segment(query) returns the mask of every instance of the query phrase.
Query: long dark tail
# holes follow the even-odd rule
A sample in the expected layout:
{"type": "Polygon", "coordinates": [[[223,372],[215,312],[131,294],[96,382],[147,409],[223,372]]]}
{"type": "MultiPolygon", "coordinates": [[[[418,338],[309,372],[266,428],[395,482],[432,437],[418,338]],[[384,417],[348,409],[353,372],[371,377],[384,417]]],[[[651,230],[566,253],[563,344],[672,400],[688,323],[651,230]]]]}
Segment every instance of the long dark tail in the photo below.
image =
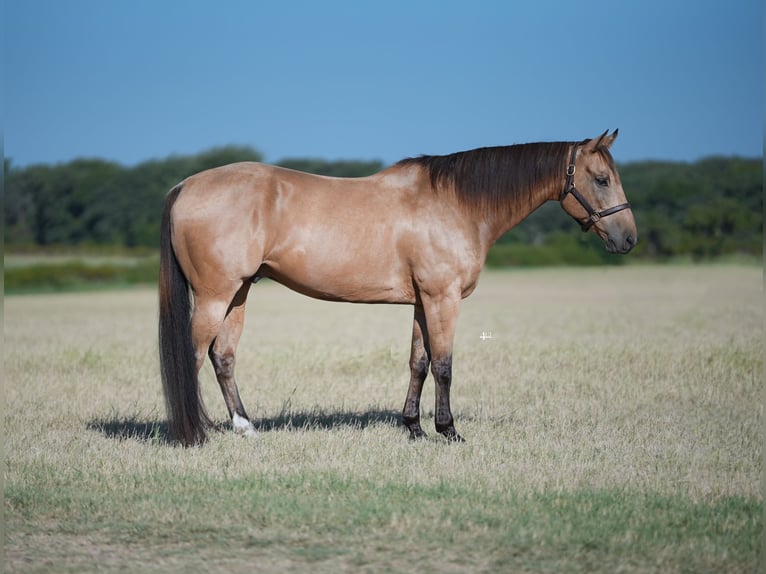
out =
{"type": "Polygon", "coordinates": [[[191,300],[188,282],[179,265],[172,247],[170,211],[183,187],[182,183],[174,187],[167,196],[162,217],[159,287],[159,345],[160,367],[171,437],[187,446],[203,443],[206,438],[205,427],[210,424],[200,394],[194,349],[191,332],[191,300]]]}

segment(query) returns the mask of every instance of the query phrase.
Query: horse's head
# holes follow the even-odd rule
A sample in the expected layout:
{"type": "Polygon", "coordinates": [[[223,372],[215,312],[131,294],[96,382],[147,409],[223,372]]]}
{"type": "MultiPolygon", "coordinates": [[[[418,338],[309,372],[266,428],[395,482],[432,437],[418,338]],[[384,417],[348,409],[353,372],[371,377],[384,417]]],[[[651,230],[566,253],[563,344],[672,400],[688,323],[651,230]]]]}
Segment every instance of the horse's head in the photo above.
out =
{"type": "Polygon", "coordinates": [[[601,136],[574,146],[568,166],[566,184],[560,199],[563,209],[581,224],[583,231],[593,230],[604,242],[607,250],[613,253],[628,253],[637,242],[637,230],[632,211],[624,193],[619,175],[609,149],[619,133],[616,129],[610,136],[606,131],[601,136]]]}

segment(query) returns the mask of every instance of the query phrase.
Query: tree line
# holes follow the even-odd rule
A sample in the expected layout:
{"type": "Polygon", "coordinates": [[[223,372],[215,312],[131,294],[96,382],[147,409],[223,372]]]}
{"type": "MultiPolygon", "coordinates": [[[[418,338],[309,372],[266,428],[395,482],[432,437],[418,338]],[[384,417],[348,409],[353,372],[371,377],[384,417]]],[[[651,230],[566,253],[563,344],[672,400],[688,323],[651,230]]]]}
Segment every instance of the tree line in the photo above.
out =
{"type": "MultiPolygon", "coordinates": [[[[262,161],[262,155],[250,147],[227,146],[196,154],[149,161],[130,167],[99,159],[80,159],[56,165],[34,165],[19,168],[5,160],[4,238],[7,250],[42,249],[65,246],[75,247],[154,248],[158,243],[160,218],[165,194],[177,181],[205,169],[239,161],[262,161]]],[[[711,157],[691,163],[654,161],[626,163],[618,166],[624,188],[632,205],[639,231],[639,243],[634,256],[652,259],[667,259],[682,256],[701,260],[736,254],[761,256],[763,241],[763,187],[761,158],[711,157]]],[[[549,203],[503,237],[493,249],[487,262],[492,265],[565,263],[616,262],[622,258],[606,257],[599,240],[591,235],[581,236],[579,229],[555,203],[549,203]]],[[[386,167],[380,161],[327,161],[319,159],[287,159],[277,163],[282,166],[323,175],[357,177],[372,174],[386,167]]]]}

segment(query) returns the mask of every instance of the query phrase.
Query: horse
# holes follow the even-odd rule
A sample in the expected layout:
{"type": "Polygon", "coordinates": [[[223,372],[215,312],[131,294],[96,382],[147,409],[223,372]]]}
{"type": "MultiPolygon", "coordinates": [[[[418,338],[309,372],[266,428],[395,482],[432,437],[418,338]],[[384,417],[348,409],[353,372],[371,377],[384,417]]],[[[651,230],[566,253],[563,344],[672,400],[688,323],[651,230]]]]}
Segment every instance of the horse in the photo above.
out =
{"type": "Polygon", "coordinates": [[[242,404],[234,373],[237,347],[243,328],[246,302],[252,283],[266,277],[308,297],[331,301],[413,305],[414,311],[409,362],[410,380],[401,417],[413,440],[427,436],[420,423],[420,399],[429,368],[435,382],[435,429],[449,441],[464,441],[455,428],[450,403],[453,340],[461,301],[474,291],[488,251],[495,241],[548,200],[557,200],[583,230],[597,233],[609,252],[626,254],[637,244],[637,228],[610,150],[619,131],[605,132],[598,137],[577,142],[545,142],[481,148],[444,155],[426,155],[404,159],[373,175],[359,178],[324,177],[255,162],[235,163],[196,173],[169,190],[162,214],[159,289],[159,347],[161,375],[172,440],[188,446],[204,443],[211,421],[204,408],[198,376],[206,356],[210,357],[235,433],[256,437],[256,428],[242,404]]]}

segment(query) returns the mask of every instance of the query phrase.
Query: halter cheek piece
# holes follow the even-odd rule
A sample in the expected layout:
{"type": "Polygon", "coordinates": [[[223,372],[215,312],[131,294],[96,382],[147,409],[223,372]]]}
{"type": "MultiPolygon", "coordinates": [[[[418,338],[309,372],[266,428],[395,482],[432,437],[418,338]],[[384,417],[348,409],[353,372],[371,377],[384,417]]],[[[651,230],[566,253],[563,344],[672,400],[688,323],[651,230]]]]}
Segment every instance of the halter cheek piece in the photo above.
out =
{"type": "Polygon", "coordinates": [[[588,213],[588,218],[584,221],[572,216],[580,225],[583,232],[587,232],[592,226],[602,218],[626,209],[631,208],[628,202],[600,211],[594,210],[587,200],[578,191],[574,183],[574,177],[576,169],[575,162],[577,150],[579,144],[573,144],[570,161],[567,169],[565,186],[558,201],[563,202],[567,194],[572,194],[573,196],[588,213]]]}

